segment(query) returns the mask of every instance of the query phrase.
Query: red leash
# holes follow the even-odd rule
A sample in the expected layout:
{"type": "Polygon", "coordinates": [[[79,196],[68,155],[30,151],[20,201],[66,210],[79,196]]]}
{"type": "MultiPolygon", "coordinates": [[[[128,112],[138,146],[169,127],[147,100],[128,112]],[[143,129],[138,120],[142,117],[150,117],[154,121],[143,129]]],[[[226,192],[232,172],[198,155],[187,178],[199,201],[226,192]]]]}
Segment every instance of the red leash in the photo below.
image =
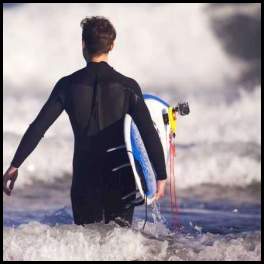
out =
{"type": "Polygon", "coordinates": [[[170,138],[170,154],[169,152],[170,158],[170,173],[169,171],[170,179],[170,196],[171,208],[173,223],[172,223],[176,228],[177,224],[177,220],[178,210],[176,195],[176,187],[175,182],[176,184],[175,177],[175,169],[174,165],[176,153],[176,147],[174,142],[174,137],[171,133],[170,138]]]}

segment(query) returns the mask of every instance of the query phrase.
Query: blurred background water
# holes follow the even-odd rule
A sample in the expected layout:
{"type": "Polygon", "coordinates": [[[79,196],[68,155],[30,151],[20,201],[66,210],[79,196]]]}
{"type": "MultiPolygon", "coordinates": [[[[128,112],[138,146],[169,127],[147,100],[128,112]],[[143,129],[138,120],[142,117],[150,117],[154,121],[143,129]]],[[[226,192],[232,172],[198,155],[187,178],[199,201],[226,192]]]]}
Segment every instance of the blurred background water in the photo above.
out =
{"type": "Polygon", "coordinates": [[[144,217],[144,208],[137,208],[132,230],[121,229],[113,224],[106,226],[98,224],[83,228],[72,225],[70,195],[73,137],[66,114],[62,115],[46,134],[38,147],[21,168],[14,195],[10,198],[4,197],[4,231],[3,238],[4,260],[199,260],[260,260],[261,212],[261,84],[261,5],[244,3],[224,4],[79,4],[3,4],[3,159],[4,171],[8,167],[21,137],[44,103],[59,78],[85,66],[81,50],[81,31],[80,22],[85,16],[102,15],[110,19],[116,28],[117,36],[114,50],[110,54],[110,64],[117,70],[137,80],[144,92],[156,94],[173,104],[186,99],[191,106],[191,115],[178,120],[176,168],[176,186],[179,208],[177,219],[180,228],[171,229],[172,216],[167,195],[161,204],[161,212],[168,222],[154,224],[151,217],[144,233],[140,232],[144,217]]]}

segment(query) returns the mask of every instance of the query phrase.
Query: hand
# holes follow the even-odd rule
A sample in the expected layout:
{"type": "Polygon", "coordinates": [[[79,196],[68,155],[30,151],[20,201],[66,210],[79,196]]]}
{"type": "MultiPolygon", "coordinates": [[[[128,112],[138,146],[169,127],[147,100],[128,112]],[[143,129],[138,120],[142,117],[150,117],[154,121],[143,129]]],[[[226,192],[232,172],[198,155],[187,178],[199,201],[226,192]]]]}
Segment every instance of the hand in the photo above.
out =
{"type": "Polygon", "coordinates": [[[12,166],[10,166],[8,170],[6,172],[3,177],[3,190],[6,195],[10,196],[12,191],[14,187],[14,185],[18,175],[18,169],[12,166]],[[9,185],[8,187],[8,183],[10,181],[9,185]]]}
{"type": "Polygon", "coordinates": [[[164,197],[165,193],[166,180],[161,180],[157,181],[157,191],[155,196],[155,200],[157,201],[162,198],[164,197]]]}

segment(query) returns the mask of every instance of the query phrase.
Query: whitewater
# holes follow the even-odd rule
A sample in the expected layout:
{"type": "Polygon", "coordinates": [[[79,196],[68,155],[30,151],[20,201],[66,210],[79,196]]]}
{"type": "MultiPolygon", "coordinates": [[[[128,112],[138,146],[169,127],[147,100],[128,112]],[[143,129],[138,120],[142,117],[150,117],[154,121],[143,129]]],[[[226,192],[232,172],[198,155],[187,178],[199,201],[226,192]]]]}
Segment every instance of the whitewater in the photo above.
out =
{"type": "Polygon", "coordinates": [[[108,225],[97,224],[80,227],[73,224],[70,199],[70,193],[73,147],[73,136],[68,118],[64,112],[47,133],[37,148],[20,169],[13,196],[9,197],[3,196],[3,244],[4,260],[171,260],[261,260],[261,87],[259,83],[240,82],[250,66],[242,59],[229,54],[215,34],[211,24],[212,19],[227,19],[234,15],[258,17],[260,5],[256,4],[221,6],[212,10],[205,4],[22,4],[4,8],[3,31],[3,85],[3,172],[7,169],[24,132],[41,108],[58,79],[84,66],[81,51],[81,30],[79,23],[83,17],[93,15],[104,15],[112,21],[118,32],[115,48],[110,57],[109,65],[138,81],[143,92],[156,94],[173,105],[181,101],[188,101],[191,109],[190,116],[178,118],[177,151],[175,162],[176,191],[178,207],[177,228],[172,225],[176,217],[171,213],[168,193],[159,206],[164,221],[156,221],[149,207],[148,222],[143,232],[144,207],[136,208],[132,229],[121,228],[112,223],[108,225]]]}

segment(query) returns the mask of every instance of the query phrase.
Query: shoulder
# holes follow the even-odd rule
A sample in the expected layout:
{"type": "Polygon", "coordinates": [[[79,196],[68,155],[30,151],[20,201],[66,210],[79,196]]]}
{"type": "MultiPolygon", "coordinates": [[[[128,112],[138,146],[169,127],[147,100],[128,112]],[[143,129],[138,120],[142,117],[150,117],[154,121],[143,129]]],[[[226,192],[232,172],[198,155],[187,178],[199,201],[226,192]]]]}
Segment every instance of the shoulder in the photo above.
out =
{"type": "Polygon", "coordinates": [[[142,93],[142,91],[139,84],[138,83],[135,79],[131,78],[120,73],[115,70],[114,71],[117,77],[123,85],[134,93],[141,97],[143,96],[142,93]]]}
{"type": "Polygon", "coordinates": [[[62,79],[61,80],[65,82],[72,82],[77,81],[83,77],[83,76],[87,75],[87,68],[85,67],[83,68],[78,70],[66,76],[62,77],[62,79]]]}
{"type": "Polygon", "coordinates": [[[57,86],[57,89],[61,89],[66,88],[66,86],[70,85],[72,82],[77,81],[81,78],[80,77],[84,75],[85,73],[85,68],[83,68],[81,69],[76,71],[68,75],[66,75],[60,78],[57,82],[55,86],[55,89],[57,86]]]}

